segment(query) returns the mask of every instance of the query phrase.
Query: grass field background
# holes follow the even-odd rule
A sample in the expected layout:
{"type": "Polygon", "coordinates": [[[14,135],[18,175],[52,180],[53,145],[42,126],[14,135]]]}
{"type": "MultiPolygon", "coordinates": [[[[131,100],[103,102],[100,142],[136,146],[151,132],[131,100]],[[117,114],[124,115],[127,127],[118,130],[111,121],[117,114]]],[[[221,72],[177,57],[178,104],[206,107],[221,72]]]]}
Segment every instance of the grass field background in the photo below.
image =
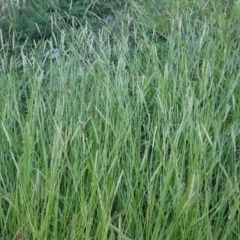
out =
{"type": "Polygon", "coordinates": [[[240,238],[240,116],[239,101],[240,97],[239,46],[239,19],[230,17],[231,3],[199,0],[147,1],[127,1],[101,17],[97,29],[94,22],[78,22],[77,27],[67,25],[49,38],[20,41],[15,34],[8,42],[1,38],[0,93],[0,239],[36,240],[79,239],[150,239],[236,240],[240,238]],[[54,48],[60,52],[60,56],[51,60],[51,52],[54,48]]]}

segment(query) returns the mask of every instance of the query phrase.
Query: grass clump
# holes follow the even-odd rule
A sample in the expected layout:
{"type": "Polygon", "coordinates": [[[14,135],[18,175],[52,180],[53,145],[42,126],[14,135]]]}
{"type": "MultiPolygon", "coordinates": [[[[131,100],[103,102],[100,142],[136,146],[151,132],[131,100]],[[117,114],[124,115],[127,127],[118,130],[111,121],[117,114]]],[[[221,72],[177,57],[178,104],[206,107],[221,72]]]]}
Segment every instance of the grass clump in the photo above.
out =
{"type": "Polygon", "coordinates": [[[227,15],[227,10],[215,1],[211,4],[204,1],[194,1],[190,4],[183,0],[163,3],[159,1],[138,4],[134,1],[122,3],[114,2],[117,7],[108,12],[102,7],[93,12],[99,19],[98,25],[94,25],[90,17],[83,25],[80,19],[74,18],[78,25],[71,25],[58,13],[62,20],[58,33],[52,32],[50,37],[34,40],[29,44],[20,40],[17,33],[11,34],[11,41],[1,40],[0,113],[0,239],[131,239],[238,239],[240,235],[239,162],[240,125],[238,56],[240,51],[235,39],[240,35],[227,15]],[[60,50],[58,57],[51,57],[51,50],[60,50]],[[10,55],[9,47],[15,49],[10,55]]]}

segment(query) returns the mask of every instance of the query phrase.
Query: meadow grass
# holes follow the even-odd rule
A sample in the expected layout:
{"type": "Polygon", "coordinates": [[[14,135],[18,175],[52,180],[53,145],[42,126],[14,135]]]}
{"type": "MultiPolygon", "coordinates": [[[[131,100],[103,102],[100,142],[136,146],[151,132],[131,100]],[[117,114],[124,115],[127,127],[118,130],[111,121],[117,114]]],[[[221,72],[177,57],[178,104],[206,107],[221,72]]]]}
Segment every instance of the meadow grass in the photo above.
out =
{"type": "Polygon", "coordinates": [[[235,22],[227,17],[227,7],[216,1],[171,1],[163,3],[154,1],[131,1],[117,13],[114,22],[94,32],[89,24],[79,24],[78,29],[66,28],[50,39],[42,40],[31,45],[18,43],[16,37],[10,42],[1,41],[0,113],[0,239],[54,239],[170,239],[227,239],[236,240],[240,238],[240,200],[239,196],[240,154],[240,116],[239,101],[240,97],[239,46],[237,40],[240,35],[235,22]],[[49,60],[45,53],[56,46],[62,49],[62,56],[54,60],[49,60]],[[10,44],[16,49],[9,58],[8,49],[10,44]]]}

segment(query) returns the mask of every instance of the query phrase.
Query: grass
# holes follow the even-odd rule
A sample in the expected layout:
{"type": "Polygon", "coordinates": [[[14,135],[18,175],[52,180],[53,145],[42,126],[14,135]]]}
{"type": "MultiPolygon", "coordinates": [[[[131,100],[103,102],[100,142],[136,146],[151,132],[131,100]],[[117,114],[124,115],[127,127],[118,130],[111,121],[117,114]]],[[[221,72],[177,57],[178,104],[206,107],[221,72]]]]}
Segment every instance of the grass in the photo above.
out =
{"type": "Polygon", "coordinates": [[[74,29],[66,28],[57,36],[31,44],[18,42],[16,35],[10,43],[1,41],[0,110],[0,239],[170,239],[229,239],[236,240],[240,238],[240,193],[239,189],[240,161],[240,112],[239,105],[240,93],[239,54],[237,21],[227,17],[227,7],[216,1],[207,4],[203,0],[189,2],[182,0],[161,4],[157,1],[139,4],[132,0],[127,7],[117,11],[115,21],[93,33],[90,23],[74,29]],[[44,54],[56,46],[63,50],[63,56],[51,61],[44,54]],[[15,49],[9,57],[9,46],[15,49]]]}

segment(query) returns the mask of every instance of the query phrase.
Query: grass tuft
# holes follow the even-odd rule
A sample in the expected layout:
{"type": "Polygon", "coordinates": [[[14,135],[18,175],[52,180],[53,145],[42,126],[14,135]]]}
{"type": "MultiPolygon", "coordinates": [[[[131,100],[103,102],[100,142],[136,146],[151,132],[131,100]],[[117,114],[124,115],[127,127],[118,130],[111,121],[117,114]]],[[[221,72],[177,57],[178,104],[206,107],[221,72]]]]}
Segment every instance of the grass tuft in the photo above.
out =
{"type": "Polygon", "coordinates": [[[238,69],[239,48],[237,41],[239,34],[235,20],[228,17],[229,6],[224,6],[217,1],[209,3],[205,1],[161,1],[155,0],[147,2],[137,1],[112,2],[107,5],[87,5],[82,19],[68,13],[68,17],[61,12],[55,12],[49,21],[51,26],[59,29],[39,39],[21,38],[17,32],[8,32],[12,36],[7,40],[1,31],[0,44],[1,60],[0,69],[0,239],[175,239],[240,239],[240,213],[239,184],[240,164],[239,85],[240,77],[238,69]]]}

